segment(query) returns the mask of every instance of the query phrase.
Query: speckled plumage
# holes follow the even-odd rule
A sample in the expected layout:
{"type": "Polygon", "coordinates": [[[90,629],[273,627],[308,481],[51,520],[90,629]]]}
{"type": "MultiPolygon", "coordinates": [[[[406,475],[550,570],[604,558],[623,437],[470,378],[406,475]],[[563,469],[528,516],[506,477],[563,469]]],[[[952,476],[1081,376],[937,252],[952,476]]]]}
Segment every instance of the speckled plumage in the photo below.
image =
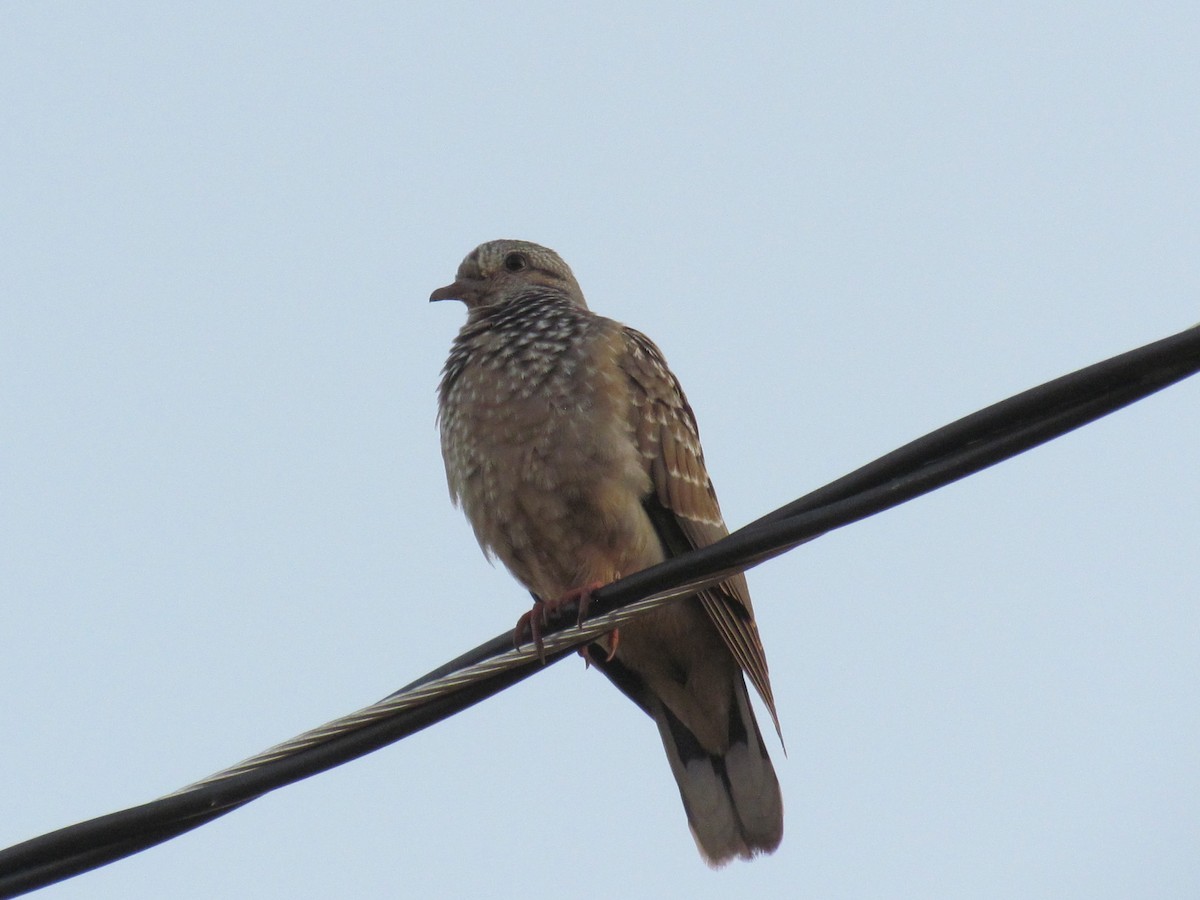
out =
{"type": "MultiPolygon", "coordinates": [[[[453,344],[439,388],[439,424],[451,497],[463,508],[485,552],[498,559],[537,597],[548,601],[593,583],[605,583],[728,534],[704,462],[694,415],[658,348],[642,333],[590,312],[572,272],[553,251],[525,241],[494,241],[479,246],[461,264],[455,282],[434,292],[430,299],[460,299],[468,306],[468,319],[453,344]]],[[[622,627],[614,658],[596,661],[608,677],[656,720],[701,854],[713,865],[775,849],[782,835],[782,804],[777,781],[752,712],[739,667],[750,677],[777,723],[767,668],[744,577],[738,575],[719,586],[650,613],[622,627]]]]}

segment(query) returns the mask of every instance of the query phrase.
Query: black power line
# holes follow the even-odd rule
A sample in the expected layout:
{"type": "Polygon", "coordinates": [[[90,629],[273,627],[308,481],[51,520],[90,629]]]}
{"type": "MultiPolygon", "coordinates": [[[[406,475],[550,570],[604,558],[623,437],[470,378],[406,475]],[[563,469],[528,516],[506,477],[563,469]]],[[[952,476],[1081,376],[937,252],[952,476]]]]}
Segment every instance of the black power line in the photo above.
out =
{"type": "MultiPolygon", "coordinates": [[[[596,591],[585,626],[561,628],[546,636],[547,664],[551,665],[625,618],[782,553],[824,533],[882,511],[981,470],[1092,421],[1200,371],[1200,325],[1049,382],[945,426],[749,524],[716,544],[669,560],[596,591]]],[[[323,726],[165,798],[67,827],[0,851],[0,897],[16,896],[125,857],[213,820],[275,789],[316,774],[393,743],[493,695],[543,668],[532,649],[513,650],[511,631],[486,642],[368,708],[323,726]]]]}

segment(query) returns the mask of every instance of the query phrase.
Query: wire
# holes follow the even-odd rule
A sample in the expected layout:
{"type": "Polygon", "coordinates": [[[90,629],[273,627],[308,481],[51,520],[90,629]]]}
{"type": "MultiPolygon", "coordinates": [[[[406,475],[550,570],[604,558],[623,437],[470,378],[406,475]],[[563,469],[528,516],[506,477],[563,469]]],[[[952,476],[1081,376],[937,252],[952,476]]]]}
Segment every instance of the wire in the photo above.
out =
{"type": "MultiPolygon", "coordinates": [[[[546,665],[551,665],[623,621],[783,553],[822,534],[890,508],[979,471],[1097,419],[1200,371],[1200,325],[1049,382],[949,424],[759,519],[711,546],[687,553],[603,587],[593,595],[588,621],[546,633],[546,665]]],[[[327,770],[395,742],[482,701],[544,668],[531,645],[514,649],[512,631],[480,645],[371,706],[321,726],[158,800],[60,829],[0,851],[0,897],[12,897],[112,862],[209,822],[273,790],[327,770]]]]}

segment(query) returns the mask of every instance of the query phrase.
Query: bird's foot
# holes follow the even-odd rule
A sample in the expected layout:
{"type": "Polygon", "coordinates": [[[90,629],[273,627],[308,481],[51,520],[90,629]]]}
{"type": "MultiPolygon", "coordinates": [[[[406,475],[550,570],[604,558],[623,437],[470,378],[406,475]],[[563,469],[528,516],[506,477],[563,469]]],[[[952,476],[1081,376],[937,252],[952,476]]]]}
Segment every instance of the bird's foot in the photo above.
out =
{"type": "MultiPolygon", "coordinates": [[[[571,589],[555,599],[548,601],[535,597],[532,609],[519,618],[514,631],[514,646],[519,648],[527,632],[534,644],[540,661],[545,665],[545,654],[543,638],[543,629],[549,626],[552,621],[560,617],[564,608],[576,604],[578,611],[576,624],[581,625],[587,614],[592,594],[603,585],[603,582],[595,582],[584,587],[571,589]]],[[[616,652],[614,643],[612,652],[616,652]]]]}
{"type": "MultiPolygon", "coordinates": [[[[602,637],[608,639],[608,645],[604,657],[604,662],[611,662],[615,657],[618,647],[620,639],[620,629],[615,629],[602,637]]],[[[593,644],[588,644],[581,647],[578,652],[585,662],[585,667],[589,667],[594,663],[589,649],[593,646],[604,646],[598,641],[593,644]]]]}
{"type": "Polygon", "coordinates": [[[519,649],[526,634],[528,633],[537,651],[540,661],[545,664],[544,646],[542,638],[542,629],[546,621],[545,602],[535,597],[533,605],[530,611],[525,613],[518,619],[514,631],[514,647],[519,649]]]}

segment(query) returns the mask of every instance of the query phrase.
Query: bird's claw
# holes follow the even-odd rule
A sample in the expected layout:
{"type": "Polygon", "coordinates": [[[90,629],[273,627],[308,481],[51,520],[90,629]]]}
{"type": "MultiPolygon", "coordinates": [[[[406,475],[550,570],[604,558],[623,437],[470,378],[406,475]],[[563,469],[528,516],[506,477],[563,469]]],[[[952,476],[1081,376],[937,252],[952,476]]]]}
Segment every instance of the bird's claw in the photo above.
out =
{"type": "MultiPolygon", "coordinates": [[[[527,632],[535,648],[540,662],[544,665],[546,661],[543,637],[543,630],[549,626],[551,621],[559,617],[564,608],[576,603],[578,612],[576,623],[577,627],[581,627],[589,608],[592,594],[603,585],[601,581],[586,586],[569,590],[554,600],[546,601],[536,597],[531,609],[519,618],[514,631],[514,646],[519,649],[527,632]]],[[[616,648],[615,637],[607,660],[611,660],[616,648]]],[[[581,653],[589,663],[590,661],[582,648],[581,653]]]]}
{"type": "MultiPolygon", "coordinates": [[[[619,629],[615,629],[608,633],[609,645],[605,653],[604,658],[604,662],[611,662],[615,657],[619,643],[620,632],[619,629]]],[[[591,654],[591,647],[599,644],[598,640],[595,644],[588,644],[581,647],[578,652],[585,662],[585,667],[589,668],[594,663],[591,654]]]]}
{"type": "Polygon", "coordinates": [[[536,650],[540,662],[545,665],[545,654],[542,630],[547,623],[546,606],[545,602],[536,598],[531,610],[525,613],[518,619],[514,631],[514,648],[519,649],[523,641],[524,636],[528,632],[536,650]]]}

